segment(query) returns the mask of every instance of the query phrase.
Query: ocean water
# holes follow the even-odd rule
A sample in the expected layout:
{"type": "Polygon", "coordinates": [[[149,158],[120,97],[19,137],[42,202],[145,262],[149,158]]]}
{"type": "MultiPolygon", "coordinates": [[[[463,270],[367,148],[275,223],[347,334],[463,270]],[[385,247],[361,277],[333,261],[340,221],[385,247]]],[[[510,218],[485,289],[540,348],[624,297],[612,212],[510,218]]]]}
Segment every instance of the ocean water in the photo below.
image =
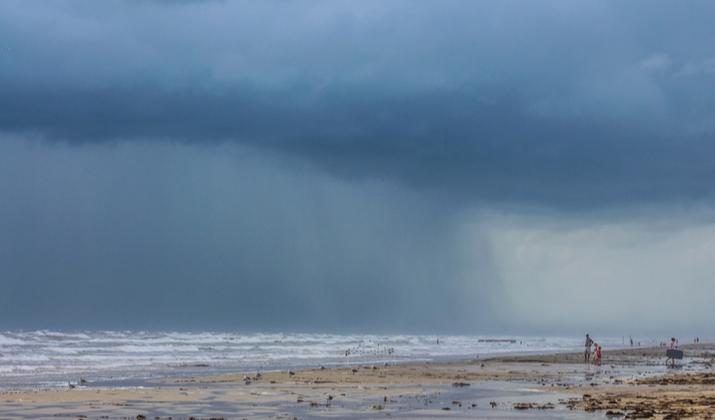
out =
{"type": "MultiPolygon", "coordinates": [[[[138,383],[155,378],[176,375],[199,375],[232,372],[253,372],[307,367],[404,362],[483,357],[498,354],[516,354],[582,350],[583,337],[457,336],[417,335],[360,335],[273,333],[244,334],[225,332],[200,332],[92,331],[58,332],[44,331],[0,332],[0,388],[27,388],[66,387],[85,379],[89,384],[112,386],[138,383]]],[[[605,348],[623,347],[623,337],[597,339],[605,348]]]]}

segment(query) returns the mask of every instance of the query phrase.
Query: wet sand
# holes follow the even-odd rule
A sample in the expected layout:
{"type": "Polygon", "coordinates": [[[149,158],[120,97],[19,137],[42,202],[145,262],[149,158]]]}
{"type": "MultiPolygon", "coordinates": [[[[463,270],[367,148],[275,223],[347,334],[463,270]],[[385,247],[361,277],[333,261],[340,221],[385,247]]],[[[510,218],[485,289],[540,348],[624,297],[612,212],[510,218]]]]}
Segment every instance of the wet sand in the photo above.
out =
{"type": "Polygon", "coordinates": [[[56,390],[8,391],[0,393],[0,418],[152,418],[307,418],[561,418],[565,419],[604,418],[608,415],[630,418],[676,418],[686,416],[708,417],[715,414],[715,374],[711,373],[715,352],[715,345],[703,344],[696,346],[683,346],[687,356],[676,370],[665,367],[664,349],[654,348],[605,351],[602,366],[584,364],[580,353],[504,357],[440,363],[416,363],[305,370],[290,372],[245,373],[219,376],[170,378],[150,383],[145,387],[116,388],[96,387],[90,383],[76,389],[56,390]]]}

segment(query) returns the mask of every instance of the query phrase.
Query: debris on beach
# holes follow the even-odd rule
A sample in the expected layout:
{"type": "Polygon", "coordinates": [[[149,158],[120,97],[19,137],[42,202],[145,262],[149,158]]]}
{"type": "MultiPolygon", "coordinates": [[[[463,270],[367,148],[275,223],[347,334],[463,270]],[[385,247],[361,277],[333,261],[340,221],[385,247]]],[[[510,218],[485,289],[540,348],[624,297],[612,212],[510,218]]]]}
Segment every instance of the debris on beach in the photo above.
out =
{"type": "Polygon", "coordinates": [[[531,402],[525,403],[527,402],[518,402],[513,404],[513,408],[517,410],[522,410],[537,409],[539,410],[552,409],[556,408],[554,404],[549,402],[544,404],[542,404],[531,402]]]}

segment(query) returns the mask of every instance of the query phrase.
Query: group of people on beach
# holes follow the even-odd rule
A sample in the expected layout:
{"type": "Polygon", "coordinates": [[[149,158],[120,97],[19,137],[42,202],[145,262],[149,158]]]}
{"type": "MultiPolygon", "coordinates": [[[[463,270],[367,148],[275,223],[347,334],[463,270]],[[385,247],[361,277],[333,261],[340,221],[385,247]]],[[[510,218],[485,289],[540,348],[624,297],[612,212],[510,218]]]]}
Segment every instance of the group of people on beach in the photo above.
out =
{"type": "Polygon", "coordinates": [[[601,364],[602,356],[602,349],[600,345],[593,340],[587,332],[586,336],[585,347],[584,359],[585,363],[590,363],[592,359],[594,364],[599,365],[601,364]],[[593,351],[591,350],[593,346],[593,351]]]}

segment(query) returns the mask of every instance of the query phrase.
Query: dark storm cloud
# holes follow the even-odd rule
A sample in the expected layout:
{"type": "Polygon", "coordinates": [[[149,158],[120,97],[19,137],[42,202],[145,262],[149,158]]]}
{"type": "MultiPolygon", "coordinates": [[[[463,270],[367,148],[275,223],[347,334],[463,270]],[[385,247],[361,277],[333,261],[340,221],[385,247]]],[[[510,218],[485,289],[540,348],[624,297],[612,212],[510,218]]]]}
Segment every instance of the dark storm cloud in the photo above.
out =
{"type": "Polygon", "coordinates": [[[447,194],[456,202],[483,201],[542,205],[564,208],[712,198],[713,111],[715,102],[714,32],[707,17],[715,12],[712,2],[691,2],[687,6],[653,2],[560,2],[491,2],[66,2],[40,6],[19,2],[3,2],[0,15],[0,129],[75,142],[103,142],[119,139],[167,139],[201,143],[232,141],[306,159],[345,178],[383,177],[447,194]]]}
{"type": "Polygon", "coordinates": [[[600,327],[637,329],[705,325],[712,303],[712,222],[715,86],[715,31],[711,22],[715,3],[571,1],[528,2],[496,1],[128,1],[0,2],[0,327],[202,328],[504,332],[600,327]],[[672,291],[672,278],[682,278],[687,287],[672,291]],[[662,313],[665,298],[678,315],[662,313]]]}
{"type": "Polygon", "coordinates": [[[440,206],[388,183],[360,183],[347,185],[317,172],[289,168],[232,145],[202,148],[165,142],[73,147],[6,138],[0,144],[0,315],[0,328],[198,328],[256,330],[273,329],[308,331],[474,331],[479,328],[494,329],[494,308],[483,296],[498,299],[498,286],[487,276],[474,283],[474,274],[491,272],[486,246],[470,240],[469,252],[460,249],[459,224],[440,206]]]}

